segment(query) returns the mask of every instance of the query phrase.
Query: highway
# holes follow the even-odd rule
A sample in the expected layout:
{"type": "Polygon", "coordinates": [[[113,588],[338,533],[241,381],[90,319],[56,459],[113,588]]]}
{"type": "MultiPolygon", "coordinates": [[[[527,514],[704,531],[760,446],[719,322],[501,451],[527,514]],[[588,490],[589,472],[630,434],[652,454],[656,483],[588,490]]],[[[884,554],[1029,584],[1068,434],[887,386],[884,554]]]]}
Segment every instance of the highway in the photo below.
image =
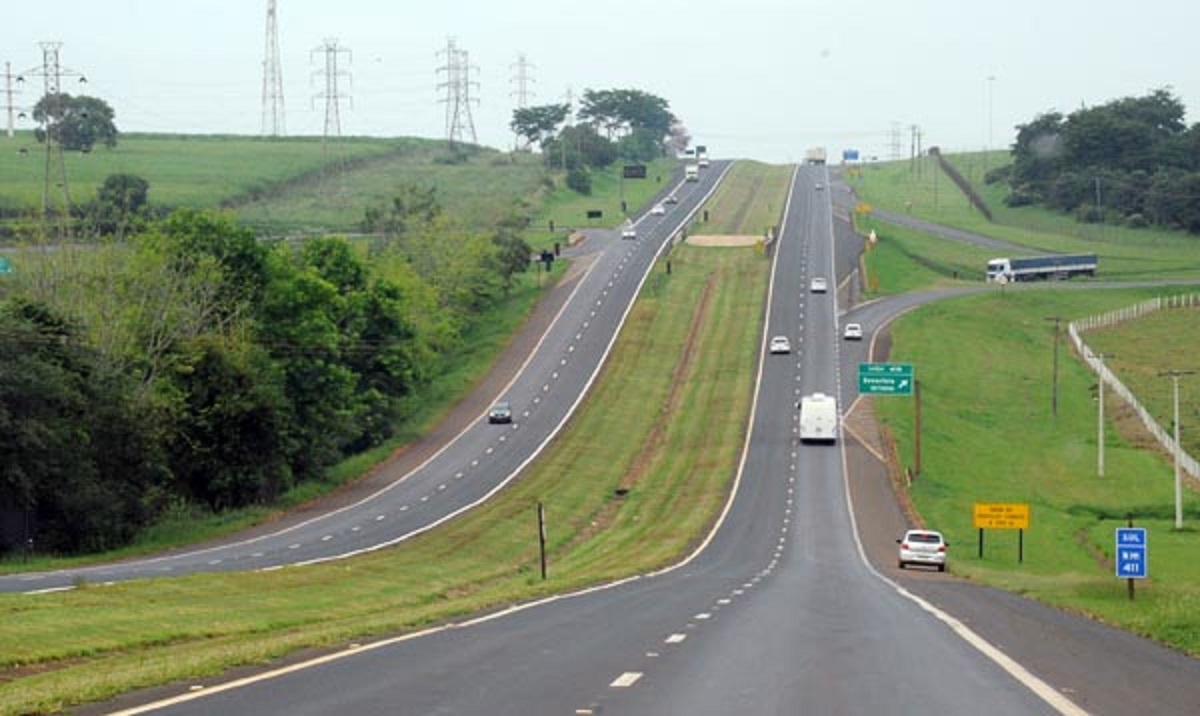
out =
{"type": "Polygon", "coordinates": [[[82,582],[95,584],[205,572],[262,570],[338,559],[391,546],[432,528],[486,500],[516,476],[551,439],[585,395],[614,342],[620,326],[657,255],[718,185],[731,163],[714,161],[697,182],[678,181],[664,188],[659,196],[674,192],[680,201],[663,216],[636,216],[637,240],[621,240],[619,230],[589,230],[582,245],[567,251],[582,269],[576,276],[571,295],[517,375],[495,398],[511,401],[515,415],[513,425],[489,425],[482,413],[458,435],[408,474],[388,482],[351,503],[240,538],[153,557],[58,571],[0,576],[0,592],[40,592],[67,589],[82,582]]]}
{"type": "Polygon", "coordinates": [[[410,714],[687,714],[902,713],[925,712],[1011,714],[1072,712],[1073,704],[1030,674],[995,659],[870,565],[863,557],[849,503],[843,441],[836,446],[799,444],[796,403],[800,395],[816,391],[840,394],[837,293],[811,294],[807,289],[811,276],[833,277],[835,257],[830,199],[813,184],[829,181],[824,167],[804,167],[797,172],[774,262],[765,336],[785,333],[797,349],[792,354],[763,356],[750,433],[728,509],[707,545],[682,564],[663,572],[336,654],[317,663],[180,695],[179,701],[147,707],[167,713],[410,714]]]}

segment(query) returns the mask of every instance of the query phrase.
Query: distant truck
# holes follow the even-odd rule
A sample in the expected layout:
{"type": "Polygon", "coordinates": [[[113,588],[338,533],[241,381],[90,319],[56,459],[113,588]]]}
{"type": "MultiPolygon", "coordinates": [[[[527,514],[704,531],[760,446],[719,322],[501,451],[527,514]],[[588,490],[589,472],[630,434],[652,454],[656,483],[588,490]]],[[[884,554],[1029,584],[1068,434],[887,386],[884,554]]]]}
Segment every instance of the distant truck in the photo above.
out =
{"type": "Polygon", "coordinates": [[[826,164],[826,149],[823,147],[813,147],[805,151],[805,164],[822,165],[826,164]]]}
{"type": "Polygon", "coordinates": [[[688,164],[685,168],[685,180],[689,182],[697,182],[699,179],[699,165],[695,164],[688,164]]]}
{"type": "Polygon", "coordinates": [[[1094,254],[1078,254],[1076,255],[1055,255],[1015,258],[995,258],[987,262],[987,281],[1003,283],[1018,281],[1057,279],[1067,279],[1077,275],[1095,276],[1098,265],[1098,257],[1094,254]]]}
{"type": "Polygon", "coordinates": [[[818,442],[831,443],[836,442],[838,425],[837,407],[835,398],[821,393],[816,393],[803,397],[800,403],[800,442],[818,442]]]}
{"type": "Polygon", "coordinates": [[[697,163],[700,168],[706,168],[710,166],[710,163],[707,151],[699,149],[697,151],[697,163]]]}

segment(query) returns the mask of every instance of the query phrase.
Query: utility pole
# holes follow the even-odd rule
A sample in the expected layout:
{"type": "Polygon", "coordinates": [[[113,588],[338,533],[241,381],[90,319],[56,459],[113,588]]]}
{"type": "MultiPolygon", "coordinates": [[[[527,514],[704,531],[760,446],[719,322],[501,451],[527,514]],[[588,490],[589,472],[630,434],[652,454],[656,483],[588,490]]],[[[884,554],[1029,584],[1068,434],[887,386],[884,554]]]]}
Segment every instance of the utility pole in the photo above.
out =
{"type": "Polygon", "coordinates": [[[42,131],[45,138],[44,144],[46,148],[41,212],[44,225],[52,213],[51,204],[55,195],[62,201],[56,213],[59,220],[60,237],[69,237],[71,202],[68,180],[58,121],[61,108],[57,107],[63,77],[78,77],[80,83],[86,83],[86,78],[82,74],[61,65],[59,56],[62,43],[57,41],[46,41],[39,43],[43,53],[43,62],[41,66],[30,69],[17,78],[17,82],[24,82],[24,75],[43,77],[44,82],[42,131]],[[61,191],[53,191],[52,187],[61,191]]]}
{"type": "Polygon", "coordinates": [[[898,122],[892,122],[890,138],[890,150],[891,154],[890,158],[894,161],[900,160],[902,156],[902,125],[898,122]]]}
{"type": "Polygon", "coordinates": [[[277,5],[276,0],[268,0],[265,45],[265,55],[263,63],[262,106],[262,136],[280,137],[286,135],[284,101],[281,64],[278,38],[277,5]]]}
{"type": "Polygon", "coordinates": [[[1057,389],[1058,377],[1059,351],[1059,343],[1061,316],[1046,317],[1045,320],[1054,322],[1054,340],[1053,361],[1052,384],[1052,416],[1056,418],[1057,414],[1058,393],[1057,389]]]}
{"type": "MultiPolygon", "coordinates": [[[[528,60],[524,53],[520,53],[515,63],[509,67],[515,72],[510,82],[514,87],[509,96],[515,99],[516,109],[524,109],[528,106],[531,93],[530,84],[534,82],[530,72],[534,67],[528,60]]],[[[514,139],[514,148],[520,148],[520,138],[517,134],[514,139]]]]}
{"type": "Polygon", "coordinates": [[[1174,404],[1173,413],[1174,439],[1174,485],[1175,507],[1175,529],[1179,530],[1183,528],[1182,500],[1181,460],[1182,446],[1180,440],[1179,380],[1183,376],[1196,374],[1196,370],[1171,370],[1160,372],[1159,376],[1172,378],[1173,384],[1173,400],[1174,404]]]}
{"type": "Polygon", "coordinates": [[[994,82],[996,78],[993,74],[987,77],[988,86],[987,101],[987,142],[985,147],[984,162],[983,168],[985,176],[988,169],[988,154],[991,150],[993,139],[993,104],[994,82]]]}
{"type": "MultiPolygon", "coordinates": [[[[1102,371],[1098,371],[1098,460],[1097,465],[1098,477],[1105,477],[1105,460],[1104,456],[1105,444],[1105,430],[1104,417],[1105,413],[1104,394],[1104,377],[1102,371]]],[[[1105,359],[1115,357],[1113,353],[1093,353],[1103,369],[1105,359]]]]}
{"type": "Polygon", "coordinates": [[[479,71],[470,64],[467,51],[458,49],[454,38],[448,38],[446,49],[437,53],[439,57],[445,56],[445,64],[436,71],[440,74],[445,74],[446,80],[437,86],[447,94],[439,101],[446,104],[446,139],[452,146],[469,138],[470,144],[478,144],[477,137],[470,109],[472,102],[478,104],[478,100],[471,97],[471,88],[478,88],[478,83],[470,79],[471,70],[479,71]]]}

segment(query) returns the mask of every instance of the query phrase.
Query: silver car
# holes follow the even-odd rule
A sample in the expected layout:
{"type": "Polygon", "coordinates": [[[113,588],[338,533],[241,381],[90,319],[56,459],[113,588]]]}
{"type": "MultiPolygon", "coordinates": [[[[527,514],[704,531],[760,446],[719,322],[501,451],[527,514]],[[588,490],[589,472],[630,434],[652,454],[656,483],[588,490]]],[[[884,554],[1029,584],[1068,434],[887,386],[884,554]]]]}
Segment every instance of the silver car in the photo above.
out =
{"type": "Polygon", "coordinates": [[[898,567],[903,570],[907,565],[919,564],[935,566],[939,572],[945,572],[948,543],[940,532],[929,530],[907,530],[904,537],[897,540],[899,547],[898,567]]]}

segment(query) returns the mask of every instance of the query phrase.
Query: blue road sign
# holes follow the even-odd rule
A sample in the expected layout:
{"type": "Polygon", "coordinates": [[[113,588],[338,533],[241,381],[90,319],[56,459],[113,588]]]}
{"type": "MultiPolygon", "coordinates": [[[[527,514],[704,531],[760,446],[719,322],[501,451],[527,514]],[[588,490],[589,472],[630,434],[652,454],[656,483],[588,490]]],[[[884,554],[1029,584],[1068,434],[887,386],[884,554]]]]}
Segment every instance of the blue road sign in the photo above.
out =
{"type": "Polygon", "coordinates": [[[1117,528],[1115,532],[1116,574],[1117,578],[1144,578],[1148,577],[1146,528],[1117,528]]]}

